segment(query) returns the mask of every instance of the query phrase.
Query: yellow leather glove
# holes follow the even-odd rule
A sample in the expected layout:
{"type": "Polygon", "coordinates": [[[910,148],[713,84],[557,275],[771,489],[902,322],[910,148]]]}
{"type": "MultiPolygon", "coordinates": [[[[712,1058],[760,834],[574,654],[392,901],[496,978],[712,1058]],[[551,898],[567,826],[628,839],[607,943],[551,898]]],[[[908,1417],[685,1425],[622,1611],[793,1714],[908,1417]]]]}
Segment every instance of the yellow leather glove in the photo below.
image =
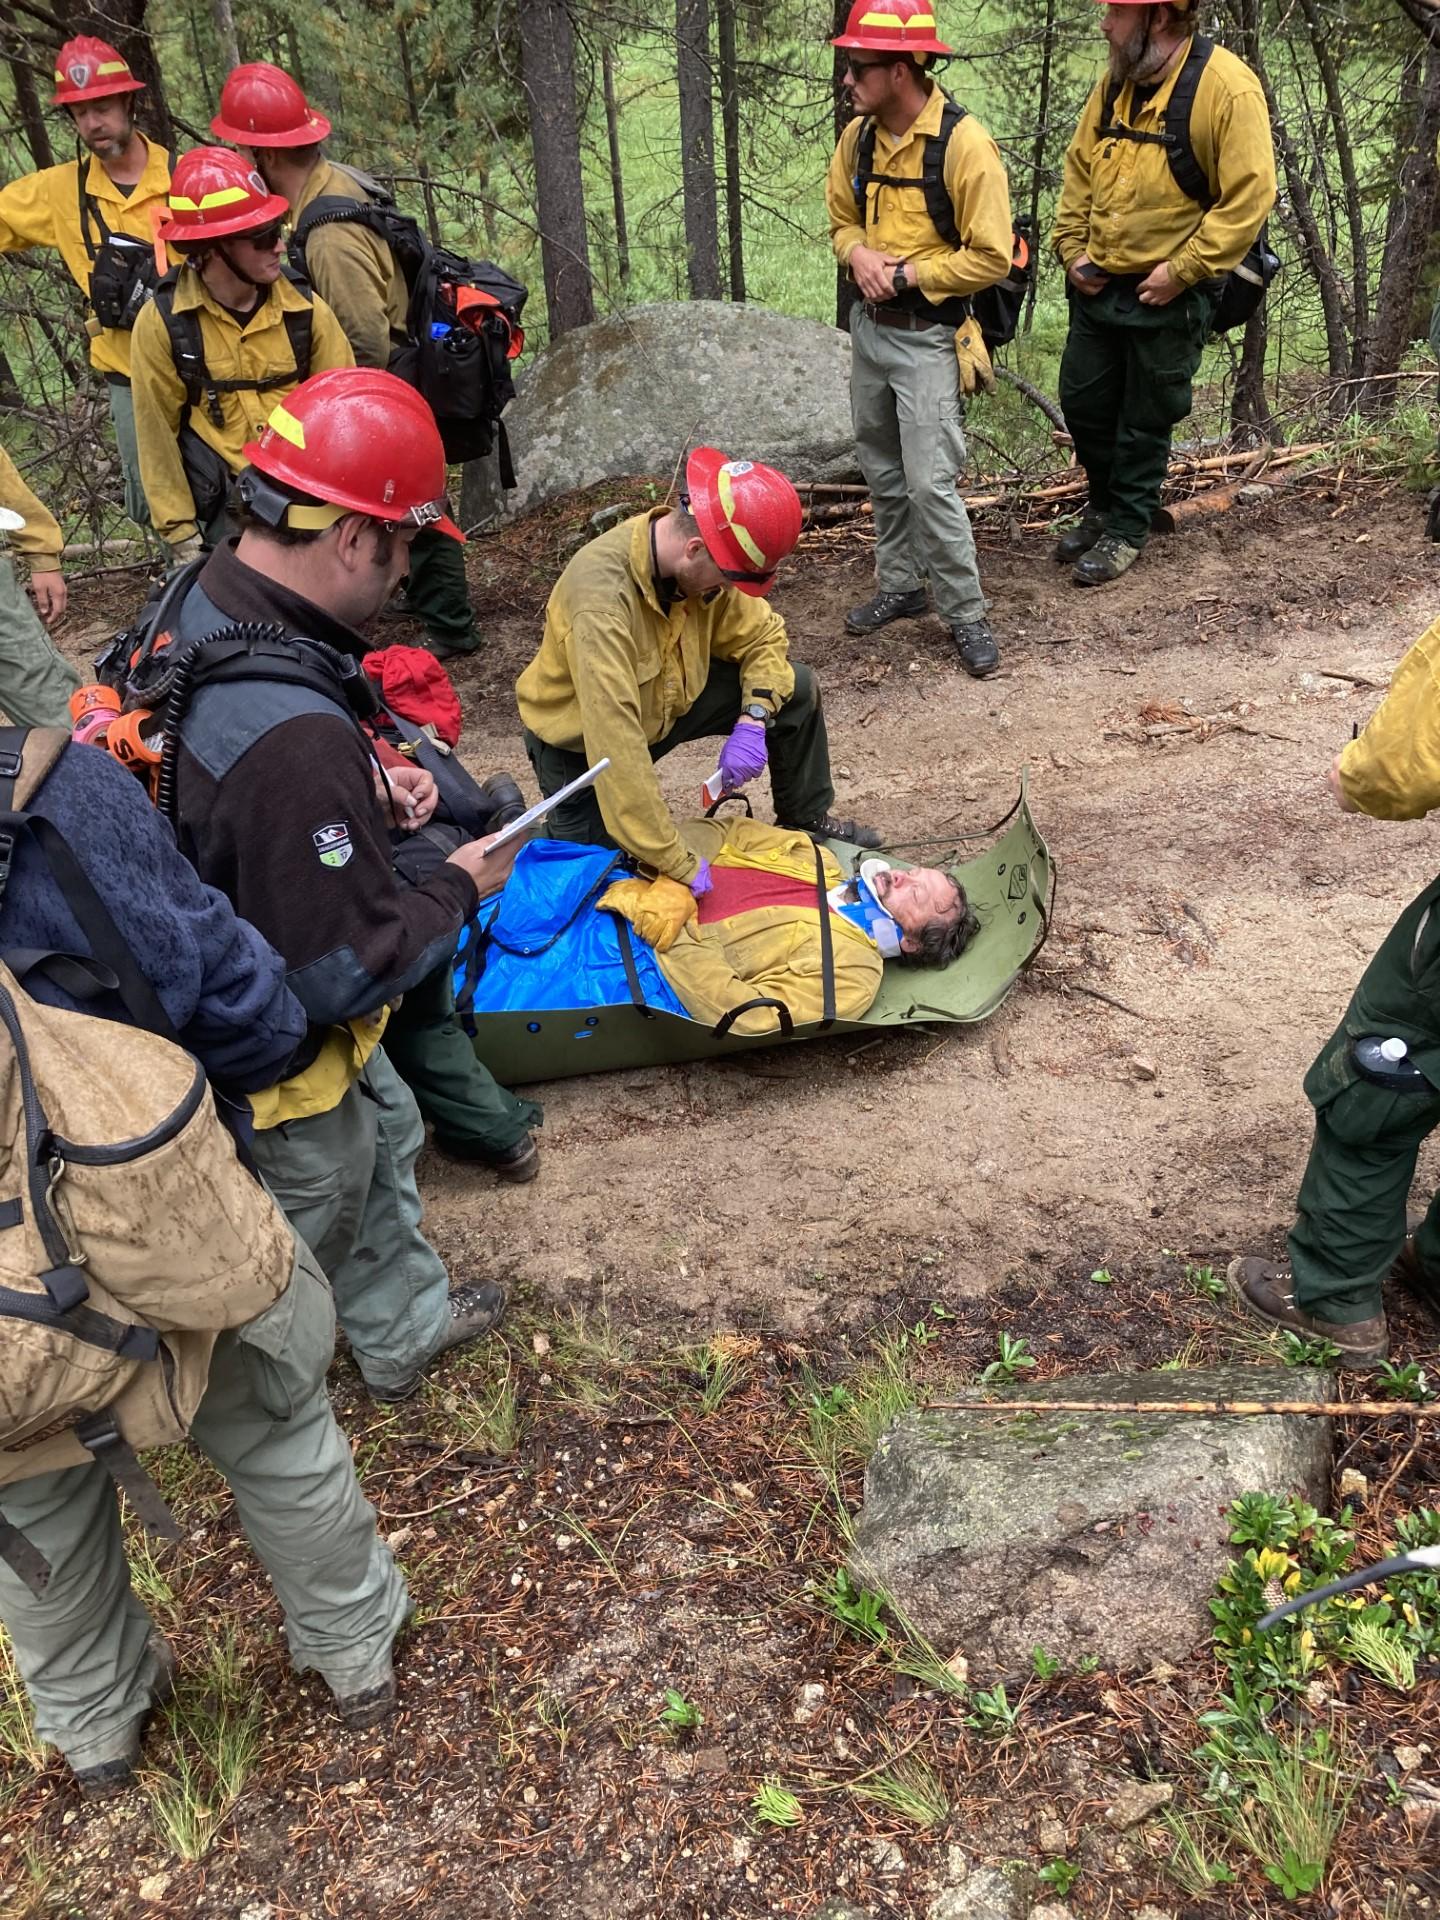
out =
{"type": "Polygon", "coordinates": [[[697,913],[696,900],[688,887],[664,875],[648,882],[635,877],[617,882],[607,889],[598,902],[599,909],[619,913],[630,922],[638,936],[660,953],[667,952],[685,926],[697,913]]]}
{"type": "Polygon", "coordinates": [[[997,385],[988,349],[985,344],[979,323],[972,316],[966,318],[956,332],[955,347],[963,394],[969,396],[978,390],[993,393],[997,385]]]}

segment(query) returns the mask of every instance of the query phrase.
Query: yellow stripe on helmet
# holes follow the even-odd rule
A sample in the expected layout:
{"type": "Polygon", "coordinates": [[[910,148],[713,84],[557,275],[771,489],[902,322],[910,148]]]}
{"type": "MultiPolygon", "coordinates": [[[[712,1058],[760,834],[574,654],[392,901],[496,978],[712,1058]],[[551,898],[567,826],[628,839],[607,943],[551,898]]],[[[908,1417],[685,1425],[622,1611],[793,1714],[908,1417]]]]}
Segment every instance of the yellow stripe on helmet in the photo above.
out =
{"type": "Polygon", "coordinates": [[[115,74],[129,74],[130,70],[127,62],[120,60],[114,62],[102,63],[97,69],[97,77],[104,77],[115,74]]]}
{"type": "Polygon", "coordinates": [[[870,12],[863,16],[858,24],[862,27],[892,29],[902,32],[914,29],[928,29],[933,32],[936,24],[933,14],[916,14],[904,19],[893,13],[870,12]]]}
{"type": "Polygon", "coordinates": [[[743,524],[735,519],[736,505],[731,477],[727,467],[721,466],[717,478],[717,494],[726,522],[743,551],[756,567],[762,571],[768,568],[769,563],[765,555],[743,524]]]}
{"type": "Polygon", "coordinates": [[[267,422],[267,427],[300,451],[305,451],[306,445],[303,424],[281,403],[274,408],[267,422]]]}
{"type": "Polygon", "coordinates": [[[245,187],[233,186],[206,193],[197,201],[185,196],[172,193],[169,200],[170,209],[177,211],[199,212],[217,209],[226,206],[249,201],[253,196],[245,187]]]}

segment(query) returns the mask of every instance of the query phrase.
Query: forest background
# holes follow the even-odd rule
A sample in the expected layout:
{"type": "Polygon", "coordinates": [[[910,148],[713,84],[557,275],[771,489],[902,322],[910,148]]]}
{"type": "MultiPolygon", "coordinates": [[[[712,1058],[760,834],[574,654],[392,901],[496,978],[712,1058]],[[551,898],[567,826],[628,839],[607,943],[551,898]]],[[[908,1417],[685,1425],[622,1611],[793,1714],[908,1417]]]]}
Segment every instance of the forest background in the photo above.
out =
{"type": "MultiPolygon", "coordinates": [[[[288,68],[335,125],[329,152],[391,181],[397,198],[449,244],[496,259],[533,288],[525,319],[531,347],[640,301],[732,298],[843,325],[849,297],[827,246],[823,171],[849,108],[829,39],[847,14],[845,0],[355,0],[343,8],[292,9],[259,0],[117,0],[62,15],[35,0],[0,0],[0,88],[7,97],[0,156],[7,179],[74,154],[69,118],[48,109],[55,47],[73,32],[94,31],[117,43],[149,83],[141,124],[177,151],[205,140],[225,73],[237,60],[268,59],[288,68]]],[[[1258,71],[1271,106],[1281,185],[1270,236],[1285,268],[1260,316],[1209,351],[1193,433],[1270,439],[1387,435],[1422,467],[1433,443],[1434,360],[1426,345],[1440,252],[1440,5],[1428,0],[1201,0],[1200,25],[1258,71]]],[[[1104,56],[1093,0],[941,0],[939,30],[958,50],[940,79],[996,136],[1009,168],[1014,208],[1039,237],[1039,277],[1022,335],[1004,355],[1009,371],[1040,394],[1053,396],[1065,325],[1063,277],[1045,245],[1069,135],[1104,56]]],[[[74,288],[54,253],[0,256],[0,434],[71,523],[89,521],[92,539],[116,531],[118,487],[74,288]]],[[[971,423],[978,461],[1038,471],[1056,462],[1051,421],[1011,383],[971,423]]]]}

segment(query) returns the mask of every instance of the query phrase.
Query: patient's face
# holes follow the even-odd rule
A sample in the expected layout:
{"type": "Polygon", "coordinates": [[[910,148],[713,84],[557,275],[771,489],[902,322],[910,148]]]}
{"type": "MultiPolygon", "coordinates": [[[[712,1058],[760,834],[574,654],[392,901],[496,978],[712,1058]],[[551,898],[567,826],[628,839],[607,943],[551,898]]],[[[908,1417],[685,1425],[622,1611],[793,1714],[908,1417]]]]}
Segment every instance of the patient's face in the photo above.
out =
{"type": "Polygon", "coordinates": [[[884,870],[876,876],[875,891],[882,904],[904,933],[916,934],[925,926],[936,919],[953,917],[957,911],[958,897],[955,882],[942,869],[922,868],[884,870]]]}

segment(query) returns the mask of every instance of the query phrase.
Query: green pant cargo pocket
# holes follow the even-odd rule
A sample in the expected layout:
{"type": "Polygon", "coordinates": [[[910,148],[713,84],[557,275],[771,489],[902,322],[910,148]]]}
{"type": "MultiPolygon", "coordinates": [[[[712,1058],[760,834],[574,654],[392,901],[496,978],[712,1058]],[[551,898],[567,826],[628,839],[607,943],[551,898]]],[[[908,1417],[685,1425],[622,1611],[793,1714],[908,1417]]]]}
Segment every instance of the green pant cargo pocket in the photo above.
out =
{"type": "Polygon", "coordinates": [[[258,1402],[274,1421],[287,1421],[308,1401],[327,1372],[334,1349],[335,1323],[333,1302],[328,1284],[309,1250],[297,1241],[295,1263],[289,1287],[267,1311],[239,1330],[237,1336],[246,1376],[258,1402]]]}

